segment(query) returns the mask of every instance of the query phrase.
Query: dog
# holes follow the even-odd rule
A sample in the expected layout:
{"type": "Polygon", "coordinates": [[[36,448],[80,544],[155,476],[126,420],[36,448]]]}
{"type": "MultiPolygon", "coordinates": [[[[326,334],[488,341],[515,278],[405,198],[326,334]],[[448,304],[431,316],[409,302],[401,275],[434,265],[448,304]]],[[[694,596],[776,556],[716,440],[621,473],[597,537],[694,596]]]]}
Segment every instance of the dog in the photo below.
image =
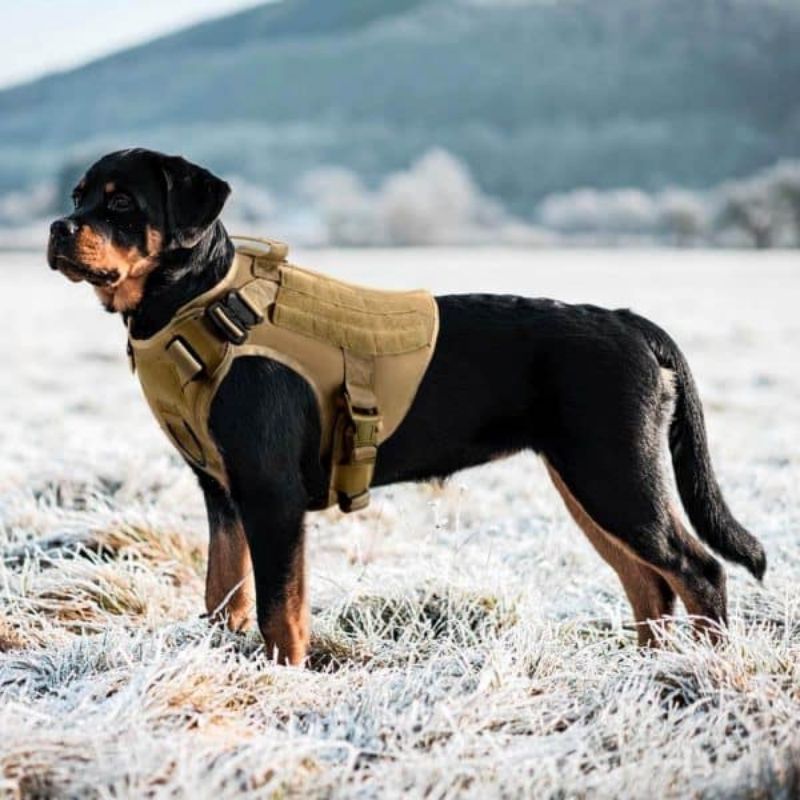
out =
{"type": "MultiPolygon", "coordinates": [[[[656,645],[679,596],[700,634],[716,640],[728,620],[724,567],[687,529],[669,491],[667,442],[680,499],[698,537],[723,558],[744,566],[760,581],[767,567],[763,546],[732,515],[716,480],[709,455],[701,403],[686,359],[668,333],[634,312],[513,296],[467,294],[436,297],[441,326],[436,349],[410,410],[395,433],[380,446],[373,485],[444,479],[456,471],[529,449],[539,454],[572,516],[604,560],[617,572],[633,611],[640,645],[656,645]]],[[[304,558],[304,516],[310,500],[327,492],[328,473],[319,456],[321,430],[317,406],[309,384],[290,368],[266,358],[237,358],[216,395],[210,414],[210,430],[223,455],[230,486],[224,487],[195,468],[206,502],[210,540],[205,602],[209,615],[222,614],[234,630],[247,625],[253,604],[267,648],[281,663],[301,664],[306,656],[310,624],[304,558]],[[255,604],[247,578],[253,569],[255,604]]],[[[160,330],[183,304],[217,284],[230,266],[235,251],[219,217],[230,191],[228,184],[205,169],[181,158],[139,148],[108,154],[91,167],[73,191],[74,212],[52,223],[48,248],[48,264],[72,280],[90,282],[107,311],[121,313],[133,336],[145,339],[160,330]]]]}

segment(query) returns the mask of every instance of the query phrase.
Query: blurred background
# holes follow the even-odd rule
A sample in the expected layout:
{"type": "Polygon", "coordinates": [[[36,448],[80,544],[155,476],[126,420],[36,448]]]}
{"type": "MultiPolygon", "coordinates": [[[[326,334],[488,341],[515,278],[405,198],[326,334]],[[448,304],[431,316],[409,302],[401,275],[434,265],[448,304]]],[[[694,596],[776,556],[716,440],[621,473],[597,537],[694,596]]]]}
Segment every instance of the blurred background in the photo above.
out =
{"type": "Polygon", "coordinates": [[[42,247],[47,220],[66,206],[71,188],[88,164],[108,150],[137,145],[183,154],[228,178],[235,190],[224,218],[235,231],[267,234],[308,246],[378,246],[458,244],[752,247],[797,247],[800,239],[800,4],[795,0],[286,0],[258,4],[220,0],[109,2],[30,0],[5,10],[0,48],[0,247],[42,247]]]}

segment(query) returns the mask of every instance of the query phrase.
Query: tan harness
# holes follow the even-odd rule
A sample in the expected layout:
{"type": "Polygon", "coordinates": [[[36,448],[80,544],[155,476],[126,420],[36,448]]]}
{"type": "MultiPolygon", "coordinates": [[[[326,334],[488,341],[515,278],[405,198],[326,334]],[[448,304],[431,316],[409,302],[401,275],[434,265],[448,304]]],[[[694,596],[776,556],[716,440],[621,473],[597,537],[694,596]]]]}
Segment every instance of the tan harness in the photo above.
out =
{"type": "Polygon", "coordinates": [[[236,357],[263,356],[282,363],[301,375],[311,386],[317,398],[322,432],[319,455],[331,470],[327,501],[316,508],[339,504],[344,512],[366,507],[379,445],[392,435],[408,412],[434,351],[438,330],[438,306],[428,291],[386,292],[347,284],[287,263],[287,245],[269,240],[236,237],[241,241],[228,274],[214,287],[183,306],[167,326],[148,339],[129,338],[129,353],[148,403],[161,427],[188,462],[227,486],[228,480],[221,454],[209,431],[209,414],[214,397],[236,357]]]}

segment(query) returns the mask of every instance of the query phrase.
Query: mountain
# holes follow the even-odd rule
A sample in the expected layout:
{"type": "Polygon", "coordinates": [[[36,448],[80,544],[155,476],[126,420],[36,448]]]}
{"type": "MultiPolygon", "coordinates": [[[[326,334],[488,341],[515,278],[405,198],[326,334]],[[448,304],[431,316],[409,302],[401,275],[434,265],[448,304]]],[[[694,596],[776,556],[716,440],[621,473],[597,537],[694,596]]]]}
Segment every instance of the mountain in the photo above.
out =
{"type": "Polygon", "coordinates": [[[136,144],[183,153],[223,173],[243,175],[278,194],[321,163],[347,166],[371,184],[433,147],[444,147],[467,163],[482,189],[524,214],[545,194],[581,186],[635,186],[649,191],[675,184],[698,188],[751,172],[782,157],[800,157],[800,3],[793,0],[342,0],[285,0],[214,20],[72,70],[0,92],[0,191],[48,179],[111,148],[136,144]]]}

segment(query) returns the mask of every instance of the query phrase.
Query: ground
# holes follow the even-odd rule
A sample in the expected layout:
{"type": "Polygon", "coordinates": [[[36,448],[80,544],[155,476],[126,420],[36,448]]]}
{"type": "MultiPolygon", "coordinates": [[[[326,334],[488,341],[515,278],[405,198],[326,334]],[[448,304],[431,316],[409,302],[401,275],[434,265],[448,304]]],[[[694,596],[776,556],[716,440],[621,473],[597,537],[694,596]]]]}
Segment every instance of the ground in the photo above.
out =
{"type": "Polygon", "coordinates": [[[770,565],[763,587],[737,567],[729,570],[731,625],[726,642],[716,649],[693,641],[683,620],[662,652],[639,652],[620,585],[569,518],[537,459],[524,455],[456,476],[447,486],[399,486],[376,491],[369,510],[346,518],[332,511],[308,516],[313,632],[309,667],[295,670],[269,663],[255,633],[235,635],[212,629],[201,616],[206,535],[201,493],[157,429],[126,366],[122,322],[101,311],[90,289],[48,271],[42,255],[0,253],[0,309],[5,341],[0,417],[0,788],[7,796],[357,797],[757,797],[800,794],[800,549],[798,545],[800,482],[800,373],[798,366],[800,275],[795,254],[507,250],[306,252],[298,262],[363,282],[400,287],[427,285],[439,291],[492,290],[632,307],[667,327],[687,352],[704,399],[714,460],[732,508],[766,545],[770,565]]]}

